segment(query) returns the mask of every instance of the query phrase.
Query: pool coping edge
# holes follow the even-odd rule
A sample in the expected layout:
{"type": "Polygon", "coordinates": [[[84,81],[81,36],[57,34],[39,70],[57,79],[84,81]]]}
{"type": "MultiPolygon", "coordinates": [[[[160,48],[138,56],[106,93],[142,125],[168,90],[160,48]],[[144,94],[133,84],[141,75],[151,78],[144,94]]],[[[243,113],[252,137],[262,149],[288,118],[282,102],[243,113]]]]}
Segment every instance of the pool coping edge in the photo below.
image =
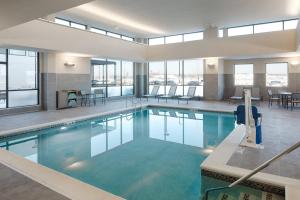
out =
{"type": "MultiPolygon", "coordinates": [[[[251,170],[237,167],[233,166],[227,165],[227,163],[237,148],[240,148],[239,145],[243,138],[245,134],[245,125],[239,125],[215,148],[213,153],[204,160],[200,166],[201,170],[208,171],[214,173],[218,173],[226,176],[239,178],[252,171],[251,170]]],[[[282,176],[261,172],[259,172],[248,180],[251,181],[272,186],[278,187],[285,188],[291,185],[296,186],[300,186],[300,180],[282,176]]]]}

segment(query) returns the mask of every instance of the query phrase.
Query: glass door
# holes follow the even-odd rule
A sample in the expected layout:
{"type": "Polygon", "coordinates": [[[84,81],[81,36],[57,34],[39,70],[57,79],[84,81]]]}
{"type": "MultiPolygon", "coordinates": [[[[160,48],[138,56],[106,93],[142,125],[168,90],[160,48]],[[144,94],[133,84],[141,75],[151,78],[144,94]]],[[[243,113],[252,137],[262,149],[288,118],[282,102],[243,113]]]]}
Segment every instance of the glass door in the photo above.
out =
{"type": "Polygon", "coordinates": [[[6,90],[6,64],[0,64],[0,108],[6,108],[6,101],[7,97],[6,90]]]}

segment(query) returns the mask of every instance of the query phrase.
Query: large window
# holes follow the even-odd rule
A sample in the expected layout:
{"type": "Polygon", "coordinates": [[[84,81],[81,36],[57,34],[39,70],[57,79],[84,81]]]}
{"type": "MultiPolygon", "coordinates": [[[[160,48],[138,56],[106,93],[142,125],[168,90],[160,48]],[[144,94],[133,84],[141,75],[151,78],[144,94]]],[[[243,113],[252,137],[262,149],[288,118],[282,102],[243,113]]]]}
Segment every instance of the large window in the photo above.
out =
{"type": "Polygon", "coordinates": [[[94,63],[100,63],[98,64],[92,64],[92,89],[103,89],[105,92],[107,97],[123,96],[128,95],[134,95],[134,69],[133,62],[128,61],[112,60],[108,60],[104,59],[102,60],[98,59],[97,62],[91,62],[94,63]]]}
{"type": "Polygon", "coordinates": [[[122,95],[133,95],[134,93],[134,79],[133,62],[126,61],[122,61],[122,95]]]}
{"type": "MultiPolygon", "coordinates": [[[[127,41],[133,42],[134,40],[133,38],[125,36],[119,34],[106,31],[98,28],[93,27],[89,29],[89,31],[100,34],[105,35],[107,35],[116,38],[120,38],[127,41]]],[[[55,18],[54,22],[58,24],[60,24],[65,26],[69,26],[75,28],[85,30],[87,30],[87,25],[82,24],[71,21],[58,18],[55,18]]]]}
{"type": "Polygon", "coordinates": [[[249,86],[253,85],[253,64],[236,64],[234,68],[235,72],[235,85],[238,85],[249,86]]]}
{"type": "Polygon", "coordinates": [[[116,60],[112,60],[108,65],[107,63],[107,84],[108,88],[107,91],[107,95],[108,97],[117,96],[121,96],[121,62],[116,60]]]}
{"type": "Polygon", "coordinates": [[[100,29],[94,28],[90,28],[90,31],[96,33],[103,34],[101,35],[106,35],[106,31],[100,29]]]}
{"type": "Polygon", "coordinates": [[[298,24],[298,19],[296,19],[292,20],[284,21],[284,30],[296,29],[298,24]]]}
{"type": "Polygon", "coordinates": [[[149,45],[160,45],[165,43],[165,38],[163,37],[159,38],[157,38],[149,39],[149,45]]]}
{"type": "Polygon", "coordinates": [[[228,36],[236,36],[241,35],[254,34],[267,32],[278,31],[293,29],[296,29],[298,24],[298,19],[294,19],[290,20],[286,20],[274,22],[265,23],[261,24],[256,24],[244,26],[228,28],[228,36]]]}
{"type": "Polygon", "coordinates": [[[1,50],[0,52],[8,58],[7,61],[0,61],[0,108],[15,107],[22,106],[37,105],[38,103],[39,93],[38,78],[39,80],[38,71],[38,54],[32,51],[16,50],[11,49],[9,50],[1,50]]]}
{"type": "Polygon", "coordinates": [[[70,22],[69,21],[57,18],[55,18],[55,23],[66,26],[70,26],[70,22]]]}
{"type": "Polygon", "coordinates": [[[252,25],[250,26],[245,26],[239,27],[229,28],[228,31],[228,35],[229,37],[234,36],[245,35],[249,34],[253,34],[253,27],[252,25]]]}
{"type": "Polygon", "coordinates": [[[288,84],[288,63],[272,63],[270,64],[266,64],[266,86],[271,87],[286,87],[288,84]]]}
{"type": "Polygon", "coordinates": [[[203,95],[203,60],[201,59],[195,59],[191,60],[184,60],[184,92],[186,96],[188,89],[189,86],[196,86],[196,90],[195,95],[198,96],[202,97],[203,95]]]}
{"type": "Polygon", "coordinates": [[[70,23],[71,27],[83,30],[86,30],[86,26],[84,25],[73,22],[70,23]]]}
{"type": "Polygon", "coordinates": [[[165,40],[166,44],[174,43],[178,43],[183,41],[183,36],[181,35],[177,35],[173,36],[170,36],[166,37],[166,42],[165,40]]]}
{"type": "Polygon", "coordinates": [[[166,62],[167,68],[167,81],[166,92],[168,92],[171,85],[177,85],[177,89],[176,94],[179,95],[183,95],[183,72],[182,61],[177,60],[175,61],[168,61],[166,62]]]}
{"type": "Polygon", "coordinates": [[[196,86],[196,91],[195,95],[202,97],[203,95],[203,59],[195,59],[191,60],[174,60],[163,62],[149,62],[149,92],[151,92],[154,85],[160,85],[159,94],[163,94],[168,92],[171,85],[177,85],[177,90],[176,95],[183,95],[187,93],[189,86],[196,86]]]}
{"type": "Polygon", "coordinates": [[[109,32],[107,32],[107,35],[115,38],[121,38],[121,35],[115,33],[109,32]]]}
{"type": "Polygon", "coordinates": [[[165,64],[162,60],[162,62],[150,62],[149,65],[149,92],[151,92],[154,85],[160,85],[159,94],[164,94],[165,92],[164,85],[165,87],[165,64]]]}
{"type": "Polygon", "coordinates": [[[218,32],[218,36],[219,38],[223,38],[224,34],[224,30],[223,29],[219,29],[218,32]]]}
{"type": "Polygon", "coordinates": [[[0,49],[0,62],[6,62],[6,49],[0,49]]]}
{"type": "Polygon", "coordinates": [[[198,33],[194,33],[184,34],[184,42],[199,40],[202,40],[203,38],[203,32],[196,32],[198,33]]]}
{"type": "Polygon", "coordinates": [[[281,21],[279,22],[275,22],[262,24],[254,25],[254,33],[262,33],[267,32],[278,31],[282,31],[283,29],[283,22],[281,21]]]}
{"type": "Polygon", "coordinates": [[[125,36],[120,37],[124,40],[133,42],[135,40],[133,38],[125,36]]]}
{"type": "Polygon", "coordinates": [[[6,64],[0,64],[0,108],[5,108],[6,106],[6,98],[7,100],[6,93],[6,64]]]}

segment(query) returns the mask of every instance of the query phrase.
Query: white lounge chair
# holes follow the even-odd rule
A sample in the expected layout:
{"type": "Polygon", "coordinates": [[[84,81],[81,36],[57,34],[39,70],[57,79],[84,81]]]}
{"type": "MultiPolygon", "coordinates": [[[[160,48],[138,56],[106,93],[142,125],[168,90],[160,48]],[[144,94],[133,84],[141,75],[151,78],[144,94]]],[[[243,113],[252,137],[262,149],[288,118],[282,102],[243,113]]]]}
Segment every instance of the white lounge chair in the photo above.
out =
{"type": "Polygon", "coordinates": [[[185,96],[178,97],[178,103],[179,105],[179,101],[182,100],[186,100],[188,105],[188,101],[192,99],[193,98],[195,94],[196,88],[195,86],[190,86],[188,90],[187,95],[185,96]]]}
{"type": "Polygon", "coordinates": [[[166,103],[168,99],[176,97],[175,96],[177,88],[177,85],[172,85],[174,86],[171,86],[167,95],[158,96],[158,103],[160,99],[161,98],[166,99],[166,103]]]}
{"type": "Polygon", "coordinates": [[[235,91],[234,96],[230,97],[230,102],[235,101],[241,101],[243,98],[243,88],[241,87],[236,87],[235,91]]]}
{"type": "Polygon", "coordinates": [[[143,95],[144,98],[147,98],[147,102],[149,97],[150,98],[153,97],[155,98],[158,96],[158,92],[160,87],[159,85],[155,85],[152,89],[152,90],[150,94],[143,95]]]}

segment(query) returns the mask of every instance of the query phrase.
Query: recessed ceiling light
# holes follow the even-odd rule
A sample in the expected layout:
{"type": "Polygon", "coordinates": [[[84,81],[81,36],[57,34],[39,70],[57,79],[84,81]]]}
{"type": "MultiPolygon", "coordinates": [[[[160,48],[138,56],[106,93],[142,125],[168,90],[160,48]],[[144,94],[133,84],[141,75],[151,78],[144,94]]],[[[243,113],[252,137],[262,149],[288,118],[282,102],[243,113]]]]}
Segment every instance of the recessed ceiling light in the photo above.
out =
{"type": "Polygon", "coordinates": [[[164,34],[164,31],[161,30],[155,27],[144,24],[117,14],[113,12],[106,9],[101,8],[90,4],[84,4],[86,5],[79,6],[78,9],[100,17],[129,27],[140,30],[146,32],[157,34],[164,34]]]}

